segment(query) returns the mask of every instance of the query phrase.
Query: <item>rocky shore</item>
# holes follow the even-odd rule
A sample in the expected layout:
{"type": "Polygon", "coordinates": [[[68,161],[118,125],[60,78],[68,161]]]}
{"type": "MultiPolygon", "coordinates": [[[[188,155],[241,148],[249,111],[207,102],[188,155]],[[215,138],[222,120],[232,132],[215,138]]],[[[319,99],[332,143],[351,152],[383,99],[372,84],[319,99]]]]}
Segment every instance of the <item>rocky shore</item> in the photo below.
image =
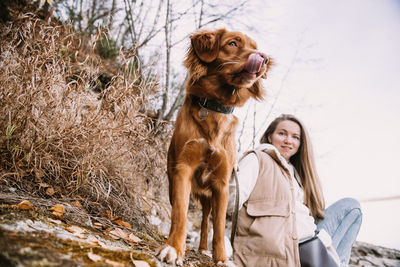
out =
{"type": "Polygon", "coordinates": [[[367,267],[371,266],[376,267],[400,267],[400,251],[398,250],[382,247],[367,243],[361,242],[356,242],[353,248],[351,257],[350,266],[363,266],[367,267]]]}

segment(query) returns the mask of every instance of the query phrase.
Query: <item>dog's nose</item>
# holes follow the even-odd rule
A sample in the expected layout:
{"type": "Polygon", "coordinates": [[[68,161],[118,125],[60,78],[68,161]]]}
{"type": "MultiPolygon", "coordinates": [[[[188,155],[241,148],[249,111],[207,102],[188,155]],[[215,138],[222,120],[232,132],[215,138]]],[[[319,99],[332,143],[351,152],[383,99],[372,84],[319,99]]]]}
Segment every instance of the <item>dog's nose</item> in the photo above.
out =
{"type": "Polygon", "coordinates": [[[268,64],[269,60],[269,58],[266,54],[259,52],[258,53],[259,55],[264,58],[264,64],[268,64]]]}

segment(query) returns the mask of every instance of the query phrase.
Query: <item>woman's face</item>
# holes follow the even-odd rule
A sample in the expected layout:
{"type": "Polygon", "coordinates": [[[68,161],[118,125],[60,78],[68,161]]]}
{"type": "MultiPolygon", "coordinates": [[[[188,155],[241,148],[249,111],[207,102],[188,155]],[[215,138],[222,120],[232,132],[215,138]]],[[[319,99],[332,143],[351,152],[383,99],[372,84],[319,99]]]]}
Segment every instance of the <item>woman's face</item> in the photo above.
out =
{"type": "Polygon", "coordinates": [[[281,155],[288,161],[298,150],[301,143],[301,131],[300,127],[297,123],[290,120],[286,120],[279,122],[274,132],[268,137],[268,141],[277,148],[281,155]]]}

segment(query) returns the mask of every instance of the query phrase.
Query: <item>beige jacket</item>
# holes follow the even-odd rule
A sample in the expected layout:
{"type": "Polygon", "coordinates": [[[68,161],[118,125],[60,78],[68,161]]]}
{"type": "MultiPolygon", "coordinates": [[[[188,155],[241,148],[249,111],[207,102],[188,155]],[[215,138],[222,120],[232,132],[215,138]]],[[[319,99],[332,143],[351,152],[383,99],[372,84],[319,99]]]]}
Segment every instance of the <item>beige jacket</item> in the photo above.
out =
{"type": "Polygon", "coordinates": [[[295,205],[294,190],[289,171],[282,165],[276,154],[271,151],[265,150],[264,152],[256,150],[248,153],[255,153],[259,161],[259,176],[255,187],[250,195],[248,200],[239,211],[236,234],[234,244],[234,260],[237,266],[260,267],[278,266],[281,267],[300,267],[298,247],[298,239],[296,230],[295,215],[294,209],[295,205]]]}

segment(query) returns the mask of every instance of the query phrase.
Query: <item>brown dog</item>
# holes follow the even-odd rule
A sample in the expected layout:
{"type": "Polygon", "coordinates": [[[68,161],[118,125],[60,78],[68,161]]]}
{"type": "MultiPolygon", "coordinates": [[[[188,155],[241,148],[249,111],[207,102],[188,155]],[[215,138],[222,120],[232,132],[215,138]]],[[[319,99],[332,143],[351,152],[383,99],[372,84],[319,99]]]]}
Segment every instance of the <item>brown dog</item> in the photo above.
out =
{"type": "Polygon", "coordinates": [[[236,153],[235,134],[237,119],[232,113],[234,107],[243,105],[249,98],[262,99],[263,93],[260,78],[265,78],[270,62],[267,56],[257,51],[256,43],[247,36],[239,32],[230,32],[224,29],[213,31],[201,30],[191,35],[191,45],[184,63],[189,72],[186,88],[186,95],[184,103],[178,114],[173,135],[168,153],[168,170],[170,201],[172,206],[172,213],[170,234],[166,244],[160,249],[159,259],[182,266],[185,248],[186,230],[186,220],[190,194],[201,203],[203,215],[199,251],[208,251],[207,239],[210,213],[212,210],[212,216],[214,233],[212,242],[213,246],[213,258],[216,263],[223,263],[227,261],[225,251],[224,236],[225,220],[228,196],[228,181],[236,161],[236,153]]]}

